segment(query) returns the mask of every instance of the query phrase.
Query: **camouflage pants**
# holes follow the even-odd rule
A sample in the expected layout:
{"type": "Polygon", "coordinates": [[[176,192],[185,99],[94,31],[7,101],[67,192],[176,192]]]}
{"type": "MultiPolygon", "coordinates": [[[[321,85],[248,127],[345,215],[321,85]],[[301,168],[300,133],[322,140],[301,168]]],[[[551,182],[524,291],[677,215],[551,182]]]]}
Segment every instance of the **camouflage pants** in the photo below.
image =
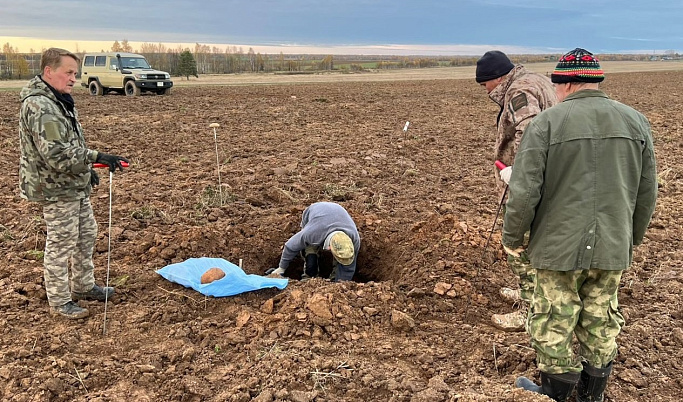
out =
{"type": "Polygon", "coordinates": [[[43,206],[43,213],[47,228],[47,234],[44,258],[44,278],[49,306],[59,306],[71,301],[71,291],[78,292],[86,292],[93,288],[94,279],[92,255],[97,234],[97,226],[89,199],[85,198],[77,201],[61,201],[48,203],[43,206]],[[69,263],[72,264],[69,272],[69,263]]]}
{"type": "Polygon", "coordinates": [[[591,270],[566,271],[537,270],[536,285],[527,324],[527,331],[531,337],[531,343],[537,354],[537,362],[539,370],[551,374],[556,374],[582,371],[581,359],[574,356],[572,349],[572,333],[576,336],[580,346],[579,354],[591,365],[598,368],[606,367],[614,358],[617,352],[616,338],[624,324],[624,319],[618,310],[617,293],[622,271],[591,270]]]}
{"type": "MultiPolygon", "coordinates": [[[[510,255],[507,256],[507,263],[511,270],[516,274],[519,279],[520,293],[521,298],[528,306],[531,302],[534,291],[535,270],[531,265],[526,251],[521,253],[520,257],[514,257],[510,255]]],[[[529,237],[529,232],[526,232],[524,240],[524,246],[528,245],[529,237]]],[[[506,212],[506,208],[504,204],[503,209],[503,216],[506,212]]]]}
{"type": "Polygon", "coordinates": [[[507,259],[508,265],[514,273],[518,276],[521,293],[521,299],[528,304],[530,304],[534,293],[534,282],[536,274],[536,270],[531,265],[526,252],[521,253],[520,257],[515,257],[508,255],[507,259]]]}

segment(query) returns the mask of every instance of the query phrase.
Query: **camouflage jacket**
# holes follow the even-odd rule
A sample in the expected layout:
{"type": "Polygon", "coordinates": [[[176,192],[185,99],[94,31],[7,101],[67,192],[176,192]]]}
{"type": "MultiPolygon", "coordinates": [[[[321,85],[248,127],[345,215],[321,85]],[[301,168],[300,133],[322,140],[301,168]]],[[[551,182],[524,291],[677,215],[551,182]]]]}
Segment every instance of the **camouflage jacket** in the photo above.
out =
{"type": "MultiPolygon", "coordinates": [[[[497,121],[497,135],[494,154],[494,160],[499,160],[509,166],[513,165],[515,156],[521,140],[523,132],[533,117],[557,103],[557,99],[554,88],[549,78],[537,73],[533,73],[521,65],[516,65],[503,80],[489,95],[491,99],[499,105],[501,109],[497,121]]],[[[498,173],[495,168],[496,184],[502,194],[505,185],[498,173]]]]}
{"type": "Polygon", "coordinates": [[[20,91],[21,103],[19,129],[21,154],[19,173],[21,197],[31,201],[44,202],[78,200],[89,196],[91,191],[90,178],[91,164],[97,158],[97,151],[88,149],[83,134],[76,109],[70,112],[40,77],[36,76],[20,91]]]}

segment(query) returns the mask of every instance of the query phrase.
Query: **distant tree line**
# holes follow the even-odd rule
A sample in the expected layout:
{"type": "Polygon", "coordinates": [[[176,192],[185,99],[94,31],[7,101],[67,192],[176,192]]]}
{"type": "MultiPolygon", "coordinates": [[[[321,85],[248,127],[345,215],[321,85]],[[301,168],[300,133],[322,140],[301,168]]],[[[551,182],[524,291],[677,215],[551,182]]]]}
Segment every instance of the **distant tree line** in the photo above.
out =
{"type": "MultiPolygon", "coordinates": [[[[110,49],[101,49],[100,52],[129,52],[144,55],[151,66],[159,70],[166,71],[175,76],[183,76],[187,78],[201,74],[270,73],[311,73],[329,71],[355,72],[370,69],[428,68],[444,66],[474,66],[479,56],[422,56],[334,55],[286,55],[281,52],[276,55],[262,54],[250,48],[245,52],[242,47],[228,46],[222,48],[196,43],[193,50],[179,45],[173,49],[163,44],[145,43],[141,44],[139,49],[135,49],[125,40],[113,42],[110,49]]],[[[25,79],[40,73],[40,56],[42,51],[31,50],[26,53],[21,53],[9,43],[5,43],[0,54],[0,79],[25,79]]],[[[561,54],[535,55],[510,55],[511,60],[515,63],[555,62],[561,54]]],[[[597,57],[603,61],[640,61],[653,60],[653,55],[637,54],[601,54],[597,57]]],[[[666,51],[667,59],[679,60],[682,56],[673,51],[666,51]]],[[[81,57],[85,54],[86,50],[70,49],[81,57]]]]}
{"type": "Polygon", "coordinates": [[[2,48],[2,54],[0,54],[0,79],[6,80],[15,78],[19,79],[24,78],[28,78],[35,69],[39,69],[40,59],[40,55],[38,55],[37,62],[29,55],[25,55],[21,54],[13,47],[9,43],[5,43],[2,48]]]}

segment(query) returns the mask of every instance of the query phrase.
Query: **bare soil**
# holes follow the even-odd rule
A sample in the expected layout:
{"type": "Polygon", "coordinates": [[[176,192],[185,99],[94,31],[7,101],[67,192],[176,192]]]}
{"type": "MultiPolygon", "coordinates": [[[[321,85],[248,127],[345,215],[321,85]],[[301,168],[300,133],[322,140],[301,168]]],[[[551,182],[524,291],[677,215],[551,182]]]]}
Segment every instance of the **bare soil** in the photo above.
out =
{"type": "MultiPolygon", "coordinates": [[[[499,287],[516,283],[502,256],[499,226],[486,250],[484,245],[496,211],[492,158],[496,107],[473,80],[427,79],[403,81],[302,83],[294,85],[179,86],[171,96],[91,97],[79,90],[75,97],[90,148],[128,156],[133,166],[113,177],[110,281],[118,291],[107,307],[105,335],[103,302],[79,302],[91,310],[90,318],[74,322],[50,315],[43,286],[41,253],[46,233],[39,206],[21,200],[18,194],[18,91],[0,91],[0,399],[10,401],[544,401],[548,398],[512,388],[516,375],[537,376],[534,354],[524,333],[504,333],[489,325],[491,313],[514,311],[498,294],[499,287]],[[363,240],[355,282],[333,283],[320,279],[299,283],[302,262],[295,263],[286,274],[292,279],[283,291],[268,289],[226,298],[210,298],[162,279],[154,270],[195,256],[220,257],[235,263],[241,258],[246,273],[260,274],[277,263],[283,243],[297,230],[301,212],[308,204],[324,200],[338,201],[354,216],[363,240]],[[209,123],[221,123],[217,133],[224,204],[217,197],[217,170],[214,139],[209,123]]],[[[634,265],[624,274],[619,295],[627,324],[619,338],[619,350],[606,401],[679,401],[683,378],[681,206],[683,195],[679,156],[683,148],[683,72],[611,73],[602,88],[613,97],[647,114],[654,132],[661,183],[658,206],[644,244],[636,249],[634,265]]],[[[108,256],[109,185],[105,171],[91,199],[100,228],[94,257],[98,284],[105,282],[108,256]]]]}

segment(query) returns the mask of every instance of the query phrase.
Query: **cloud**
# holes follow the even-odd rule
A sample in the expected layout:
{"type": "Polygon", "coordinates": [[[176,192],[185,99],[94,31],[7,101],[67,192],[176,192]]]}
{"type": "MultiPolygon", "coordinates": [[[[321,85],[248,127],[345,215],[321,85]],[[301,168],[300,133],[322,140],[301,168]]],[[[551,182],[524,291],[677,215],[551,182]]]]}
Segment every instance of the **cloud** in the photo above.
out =
{"type": "Polygon", "coordinates": [[[548,49],[570,49],[577,46],[608,50],[627,49],[647,40],[656,49],[679,48],[683,34],[683,3],[662,0],[600,1],[577,0],[573,2],[554,0],[465,0],[461,1],[411,0],[400,1],[378,0],[254,0],[250,1],[224,0],[145,2],[135,4],[133,13],[129,4],[80,0],[61,1],[33,0],[29,8],[25,2],[0,0],[0,35],[76,41],[91,40],[110,41],[126,39],[131,42],[170,43],[234,44],[247,47],[281,45],[329,48],[339,46],[376,46],[419,45],[439,47],[450,53],[456,51],[443,46],[486,46],[491,43],[514,48],[537,50],[548,49]]]}

